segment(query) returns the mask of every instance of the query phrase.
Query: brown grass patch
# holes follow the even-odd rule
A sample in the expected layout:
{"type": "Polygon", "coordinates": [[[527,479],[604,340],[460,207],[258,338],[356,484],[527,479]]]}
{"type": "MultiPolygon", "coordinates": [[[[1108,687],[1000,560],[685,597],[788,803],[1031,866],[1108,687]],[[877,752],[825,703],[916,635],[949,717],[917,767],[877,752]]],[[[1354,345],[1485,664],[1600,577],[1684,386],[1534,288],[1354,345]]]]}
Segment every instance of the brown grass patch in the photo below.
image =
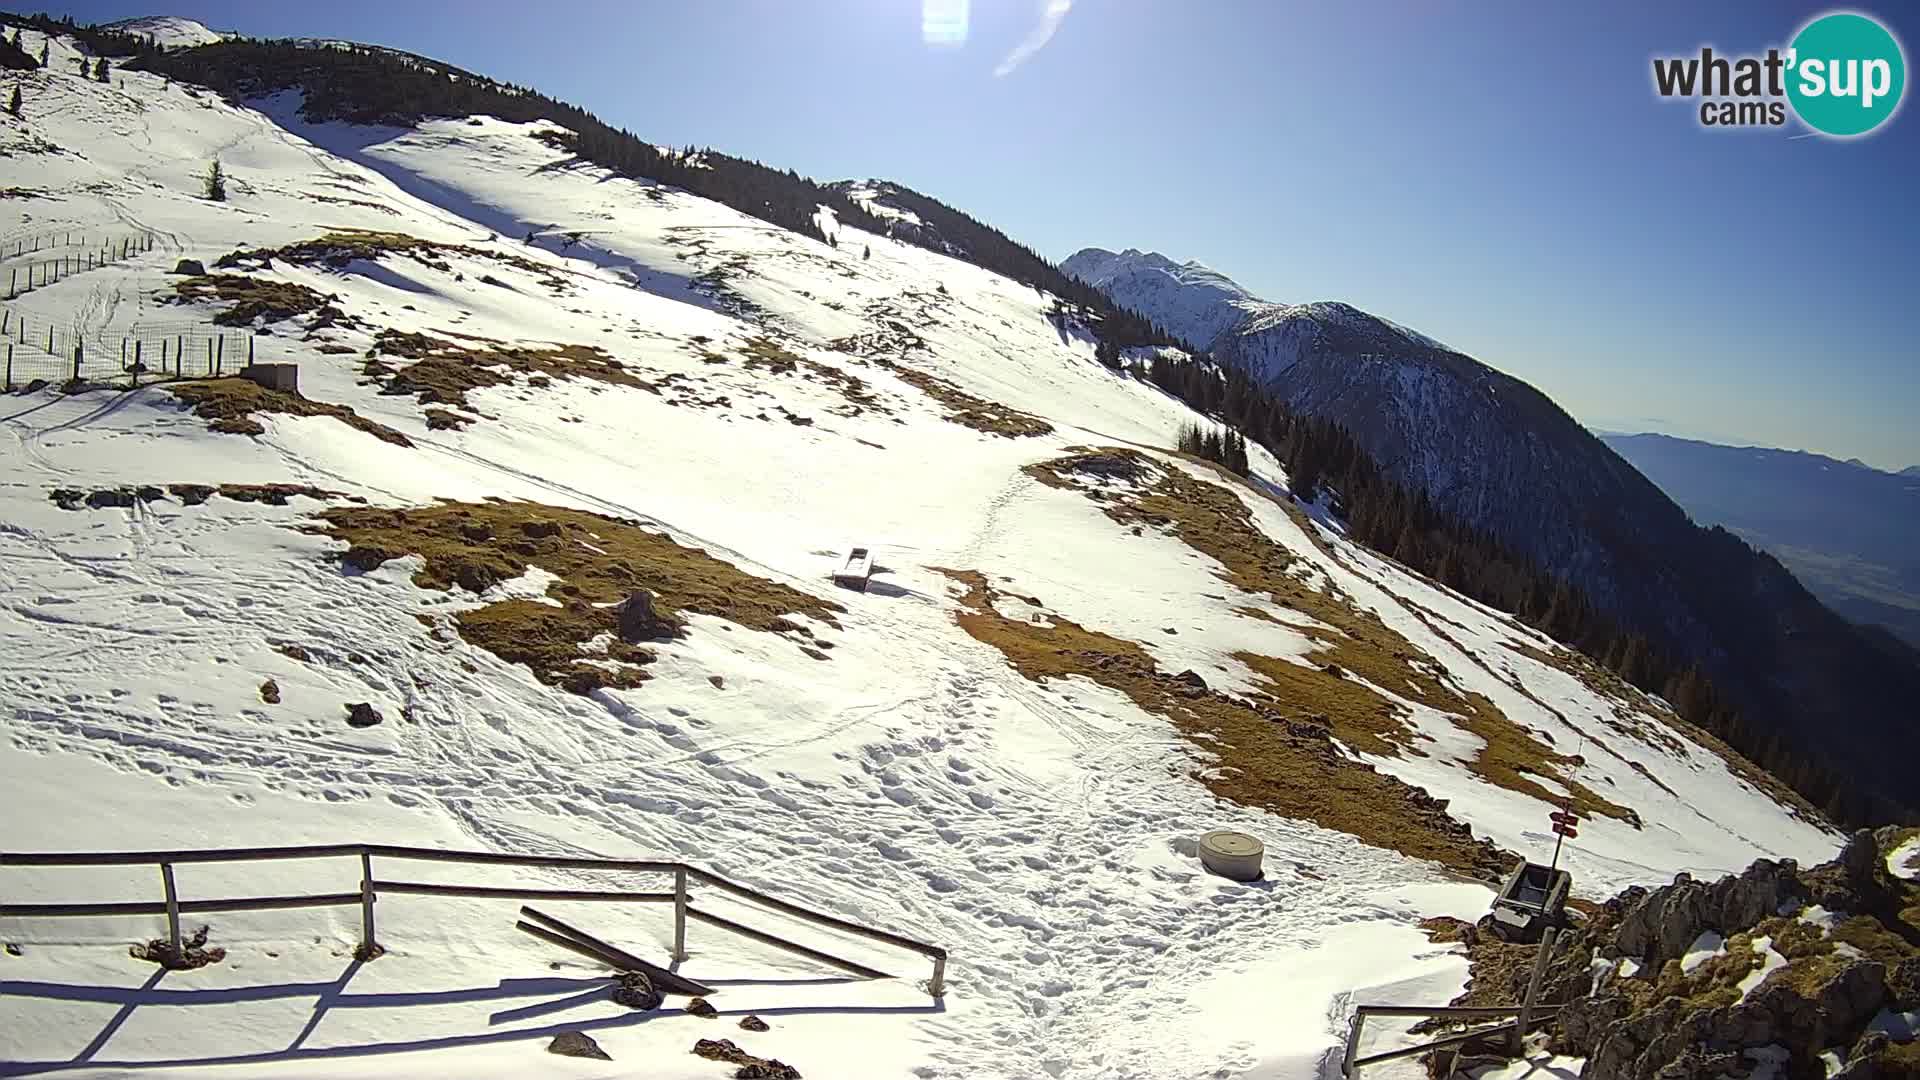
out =
{"type": "Polygon", "coordinates": [[[335,229],[317,238],[277,248],[233,251],[215,262],[221,268],[251,265],[263,266],[276,259],[300,265],[324,265],[337,270],[356,260],[375,261],[386,255],[402,255],[441,272],[454,272],[446,258],[450,253],[501,263],[540,277],[544,285],[558,293],[570,285],[562,270],[507,252],[464,245],[432,242],[403,233],[344,228],[335,229]]]}
{"type": "Polygon", "coordinates": [[[279,322],[312,312],[318,312],[322,321],[332,323],[344,318],[344,313],[330,302],[337,299],[300,284],[267,280],[244,275],[213,274],[185,278],[174,285],[181,301],[225,302],[234,305],[212,317],[212,321],[218,325],[251,326],[257,321],[279,322]]]}
{"type": "Polygon", "coordinates": [[[1426,793],[1348,758],[1335,747],[1325,727],[1286,719],[1242,701],[1194,687],[1161,669],[1140,645],[1093,631],[1058,616],[1045,626],[1000,616],[993,603],[1002,595],[975,571],[939,570],[966,588],[956,619],[969,636],[997,648],[1022,675],[1035,682],[1081,676],[1126,695],[1145,711],[1163,715],[1219,758],[1222,767],[1203,769],[1199,777],[1216,795],[1351,834],[1366,842],[1483,876],[1496,875],[1513,860],[1486,841],[1475,841],[1468,826],[1452,818],[1426,793]]]}
{"type": "MultiPolygon", "coordinates": [[[[844,370],[801,356],[766,335],[755,335],[741,346],[740,357],[745,368],[752,371],[784,376],[798,374],[803,378],[823,384],[838,393],[848,404],[838,412],[846,416],[858,416],[868,411],[889,412],[866,381],[844,370]]],[[[709,364],[726,364],[730,358],[725,353],[702,347],[700,357],[709,364]]]]}
{"type": "Polygon", "coordinates": [[[1419,753],[1405,707],[1372,688],[1453,716],[1456,724],[1480,737],[1486,744],[1467,765],[1482,780],[1558,805],[1566,800],[1534,778],[1549,779],[1572,792],[1575,810],[1641,825],[1637,813],[1570,779],[1578,759],[1551,749],[1509,719],[1484,695],[1459,691],[1433,673],[1438,665],[1372,613],[1307,585],[1286,571],[1298,560],[1259,529],[1245,503],[1231,491],[1121,447],[1077,451],[1054,461],[1028,466],[1026,472],[1047,486],[1081,492],[1098,503],[1109,518],[1124,526],[1163,529],[1222,565],[1220,576],[1242,590],[1306,614],[1323,625],[1290,628],[1315,642],[1314,667],[1243,651],[1235,657],[1262,677],[1272,703],[1300,717],[1330,726],[1336,738],[1359,751],[1384,756],[1419,753]],[[1076,476],[1127,480],[1127,487],[1092,487],[1077,481],[1076,476]]]}
{"type": "Polygon", "coordinates": [[[581,345],[511,346],[495,340],[455,334],[443,336],[388,330],[380,332],[369,352],[364,374],[385,379],[382,394],[411,394],[422,404],[470,408],[466,398],[468,391],[512,383],[515,373],[548,378],[580,378],[659,393],[658,387],[597,347],[581,345]],[[396,368],[382,358],[396,358],[413,362],[396,368]]]}
{"type": "Polygon", "coordinates": [[[324,534],[346,542],[345,563],[368,570],[391,559],[417,553],[426,563],[412,580],[423,588],[445,590],[457,586],[478,593],[536,566],[560,578],[552,588],[560,608],[525,599],[499,602],[454,616],[462,638],[512,663],[526,664],[540,681],[581,694],[602,686],[635,687],[647,678],[642,666],[655,659],[651,650],[619,639],[619,615],[610,608],[641,588],[653,592],[655,609],[663,624],[685,628],[684,613],[713,615],[753,630],[794,635],[797,647],[810,647],[815,641],[788,617],[797,613],[836,627],[841,606],[750,574],[728,563],[631,522],[577,510],[529,503],[449,503],[409,509],[343,508],[323,512],[324,534]],[[606,635],[603,651],[587,651],[588,643],[606,635]]]}
{"type": "Polygon", "coordinates": [[[944,417],[947,421],[985,433],[1008,438],[1036,437],[1051,434],[1055,429],[1048,422],[1019,410],[969,394],[948,381],[890,360],[874,358],[873,362],[889,370],[896,376],[927,394],[946,409],[944,417]]]}
{"type": "Polygon", "coordinates": [[[410,447],[412,443],[401,433],[357,414],[350,407],[314,401],[297,394],[269,389],[249,380],[236,377],[168,384],[165,389],[194,408],[195,414],[210,421],[209,427],[216,432],[251,435],[263,434],[266,428],[252,417],[257,413],[273,413],[297,416],[329,416],[394,445],[410,447]]]}

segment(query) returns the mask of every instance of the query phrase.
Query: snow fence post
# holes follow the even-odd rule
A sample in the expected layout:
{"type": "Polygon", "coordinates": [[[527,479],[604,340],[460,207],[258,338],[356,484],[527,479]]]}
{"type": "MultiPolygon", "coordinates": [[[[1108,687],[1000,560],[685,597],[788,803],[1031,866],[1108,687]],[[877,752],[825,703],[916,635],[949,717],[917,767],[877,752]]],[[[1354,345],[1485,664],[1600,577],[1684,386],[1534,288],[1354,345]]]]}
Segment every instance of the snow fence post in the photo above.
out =
{"type": "Polygon", "coordinates": [[[179,908],[172,864],[163,862],[160,866],[165,896],[166,914],[168,925],[168,939],[171,952],[171,963],[178,963],[184,957],[179,918],[179,908]]]}
{"type": "Polygon", "coordinates": [[[931,997],[937,1000],[944,996],[944,987],[945,969],[947,957],[944,952],[933,957],[933,972],[928,984],[928,991],[931,997]]]}
{"type": "Polygon", "coordinates": [[[1527,991],[1513,1031],[1511,1043],[1512,1051],[1517,1057],[1522,1051],[1523,1042],[1556,935],[1555,928],[1549,927],[1544,930],[1531,971],[1527,991]]]}
{"type": "Polygon", "coordinates": [[[76,384],[80,379],[83,360],[83,346],[76,341],[73,352],[73,380],[76,384]]]}
{"type": "Polygon", "coordinates": [[[5,365],[5,393],[11,393],[13,389],[12,371],[13,365],[14,345],[10,341],[7,345],[5,365]]]}
{"type": "Polygon", "coordinates": [[[373,959],[376,955],[374,912],[375,895],[373,885],[370,850],[363,848],[360,853],[363,878],[360,885],[363,929],[360,957],[363,961],[373,959]]]}
{"type": "Polygon", "coordinates": [[[675,961],[687,960],[686,943],[686,918],[688,906],[687,883],[687,873],[685,867],[678,867],[675,871],[674,913],[675,925],[675,937],[673,955],[675,961]]]}

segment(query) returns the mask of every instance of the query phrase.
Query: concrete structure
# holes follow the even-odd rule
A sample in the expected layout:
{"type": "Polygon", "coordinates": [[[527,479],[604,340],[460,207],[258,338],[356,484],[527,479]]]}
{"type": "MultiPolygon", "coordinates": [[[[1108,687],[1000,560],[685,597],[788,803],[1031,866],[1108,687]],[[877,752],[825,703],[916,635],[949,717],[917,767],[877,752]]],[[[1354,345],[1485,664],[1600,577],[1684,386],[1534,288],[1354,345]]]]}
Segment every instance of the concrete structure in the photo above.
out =
{"type": "Polygon", "coordinates": [[[256,383],[268,389],[298,395],[298,365],[290,363],[269,363],[267,364],[251,364],[243,368],[239,373],[240,377],[256,383]]]}
{"type": "Polygon", "coordinates": [[[1252,881],[1261,878],[1264,847],[1259,840],[1246,834],[1225,830],[1207,832],[1200,840],[1199,853],[1203,865],[1212,872],[1237,881],[1252,881]]]}

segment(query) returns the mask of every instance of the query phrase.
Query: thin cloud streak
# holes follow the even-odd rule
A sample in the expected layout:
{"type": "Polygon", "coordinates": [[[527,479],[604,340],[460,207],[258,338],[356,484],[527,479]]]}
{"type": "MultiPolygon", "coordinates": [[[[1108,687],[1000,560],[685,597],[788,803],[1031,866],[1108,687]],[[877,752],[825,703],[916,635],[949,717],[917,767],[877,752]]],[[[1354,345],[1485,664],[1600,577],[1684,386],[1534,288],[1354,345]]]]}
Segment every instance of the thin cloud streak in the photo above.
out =
{"type": "Polygon", "coordinates": [[[1071,9],[1073,0],[1048,0],[1041,21],[1029,34],[996,68],[993,73],[996,78],[1006,76],[1047,45],[1057,31],[1071,9]]]}

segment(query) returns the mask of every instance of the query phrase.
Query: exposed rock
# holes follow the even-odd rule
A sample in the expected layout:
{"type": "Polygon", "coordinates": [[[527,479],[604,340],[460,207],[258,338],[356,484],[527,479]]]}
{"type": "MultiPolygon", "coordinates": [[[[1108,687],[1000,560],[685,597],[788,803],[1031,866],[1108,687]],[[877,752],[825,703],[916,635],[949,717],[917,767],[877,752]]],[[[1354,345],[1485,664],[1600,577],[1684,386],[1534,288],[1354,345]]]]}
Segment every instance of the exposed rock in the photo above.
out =
{"type": "Polygon", "coordinates": [[[659,1007],[663,1000],[663,995],[656,989],[648,976],[640,971],[622,974],[612,993],[613,1001],[630,1009],[649,1011],[659,1007]]]}
{"type": "Polygon", "coordinates": [[[740,1020],[739,1027],[745,1030],[758,1033],[770,1030],[770,1025],[756,1015],[749,1015],[740,1020]]]}
{"type": "Polygon", "coordinates": [[[654,606],[653,594],[646,589],[636,590],[615,608],[619,616],[619,631],[622,639],[630,643],[674,637],[680,628],[677,623],[658,614],[654,606]]]}
{"type": "Polygon", "coordinates": [[[349,725],[356,728],[370,727],[379,724],[384,720],[382,714],[368,703],[363,702],[347,706],[349,725]]]}
{"type": "Polygon", "coordinates": [[[172,273],[181,275],[200,276],[207,274],[203,261],[183,258],[177,261],[172,273]]]}
{"type": "Polygon", "coordinates": [[[547,1048],[549,1053],[565,1056],[603,1060],[612,1060],[611,1056],[601,1049],[593,1038],[578,1030],[571,1030],[556,1035],[547,1048]]]}
{"type": "Polygon", "coordinates": [[[170,970],[189,970],[221,962],[227,957],[225,948],[206,946],[211,928],[203,925],[190,936],[183,939],[181,949],[176,952],[168,938],[155,938],[144,944],[130,947],[129,954],[134,958],[156,963],[170,970]]]}
{"type": "Polygon", "coordinates": [[[691,1052],[704,1058],[738,1065],[734,1075],[737,1080],[801,1080],[801,1074],[794,1068],[776,1060],[760,1058],[745,1051],[728,1039],[711,1040],[699,1039],[691,1052]]]}
{"type": "Polygon", "coordinates": [[[281,700],[281,693],[276,681],[269,677],[260,687],[260,696],[265,703],[272,704],[278,704],[281,700]]]}
{"type": "Polygon", "coordinates": [[[1805,895],[1792,860],[1776,862],[1762,858],[1737,877],[1724,877],[1713,883],[1700,883],[1683,873],[1672,884],[1648,893],[1623,914],[1614,941],[1620,952],[1656,969],[1667,961],[1680,958],[1702,931],[1712,929],[1728,936],[1748,929],[1777,912],[1784,901],[1801,901],[1805,895]]]}
{"type": "Polygon", "coordinates": [[[718,1017],[717,1009],[703,997],[695,997],[690,1000],[685,1008],[686,1013],[705,1019],[713,1019],[718,1017]]]}
{"type": "Polygon", "coordinates": [[[1890,1007],[1901,1012],[1911,1012],[1920,1011],[1920,957],[1910,957],[1899,962],[1886,973],[1885,984],[1890,1007]]]}
{"type": "Polygon", "coordinates": [[[718,674],[709,676],[708,680],[713,687],[717,689],[724,689],[725,685],[724,677],[718,674]]]}

